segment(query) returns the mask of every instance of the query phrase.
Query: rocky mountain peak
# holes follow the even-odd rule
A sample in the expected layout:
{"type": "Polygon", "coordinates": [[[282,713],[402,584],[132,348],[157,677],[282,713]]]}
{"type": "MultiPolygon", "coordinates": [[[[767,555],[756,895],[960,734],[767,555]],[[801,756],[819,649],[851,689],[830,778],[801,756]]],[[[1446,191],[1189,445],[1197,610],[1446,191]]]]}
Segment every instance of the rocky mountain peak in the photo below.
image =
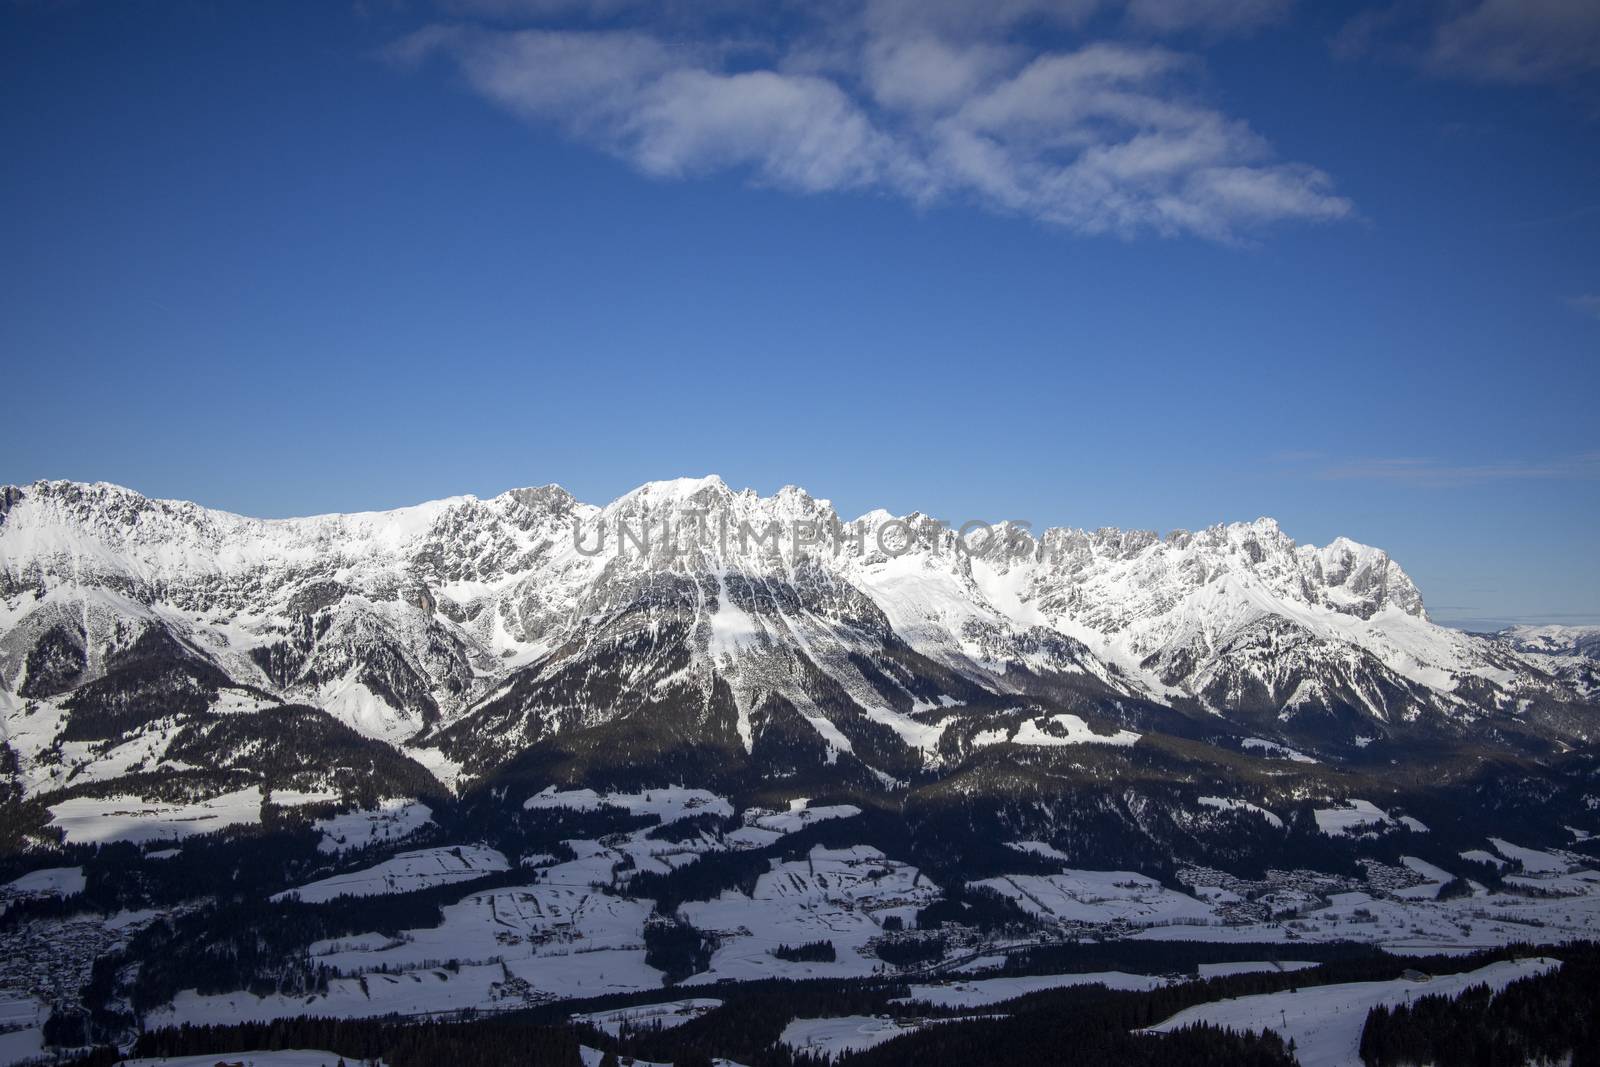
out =
{"type": "Polygon", "coordinates": [[[1271,518],[1188,531],[999,527],[966,535],[918,511],[896,517],[881,509],[844,524],[829,502],[790,485],[767,497],[711,476],[646,483],[602,507],[580,502],[558,484],[511,490],[484,501],[467,495],[386,511],[261,521],[111,486],[49,481],[0,491],[0,704],[15,712],[30,699],[56,699],[117,672],[136,648],[162,647],[193,671],[281,700],[320,707],[358,731],[476,773],[530,745],[607,723],[666,713],[722,723],[726,739],[754,757],[769,729],[816,746],[823,761],[852,756],[895,781],[940,758],[937,709],[1003,699],[1058,699],[1086,713],[1125,715],[1124,705],[1197,707],[1265,729],[1372,730],[1400,720],[1495,714],[1521,700],[1579,701],[1594,689],[1594,670],[1552,660],[1579,642],[1477,638],[1429,624],[1416,586],[1384,551],[1340,537],[1323,547],[1296,544],[1271,518]]]}

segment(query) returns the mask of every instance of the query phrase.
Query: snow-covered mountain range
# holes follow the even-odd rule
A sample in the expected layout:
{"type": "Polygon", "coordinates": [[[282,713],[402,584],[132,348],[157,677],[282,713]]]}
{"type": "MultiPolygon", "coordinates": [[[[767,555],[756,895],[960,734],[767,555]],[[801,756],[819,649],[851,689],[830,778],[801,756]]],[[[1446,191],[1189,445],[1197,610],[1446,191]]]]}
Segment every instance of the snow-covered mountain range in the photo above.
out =
{"type": "Polygon", "coordinates": [[[1150,731],[1235,746],[1272,745],[1334,761],[1370,761],[1407,740],[1502,745],[1521,752],[1553,752],[1594,737],[1598,696],[1595,634],[1549,628],[1476,636],[1430,623],[1417,587],[1384,551],[1340,538],[1322,548],[1294,543],[1270,518],[1173,533],[1000,527],[965,537],[922,515],[841,518],[827,501],[790,486],[767,498],[710,477],[649,483],[601,507],[579,502],[558,486],[513,490],[485,501],[467,495],[386,512],[265,521],[143,496],[113,485],[50,481],[0,489],[0,705],[7,762],[23,794],[198,763],[222,768],[267,752],[326,785],[351,763],[459,786],[533,753],[571,780],[664,762],[683,774],[787,776],[824,770],[888,788],[955,765],[983,746],[1125,741],[1150,731]],[[343,760],[335,768],[258,727],[290,707],[343,760]]]}

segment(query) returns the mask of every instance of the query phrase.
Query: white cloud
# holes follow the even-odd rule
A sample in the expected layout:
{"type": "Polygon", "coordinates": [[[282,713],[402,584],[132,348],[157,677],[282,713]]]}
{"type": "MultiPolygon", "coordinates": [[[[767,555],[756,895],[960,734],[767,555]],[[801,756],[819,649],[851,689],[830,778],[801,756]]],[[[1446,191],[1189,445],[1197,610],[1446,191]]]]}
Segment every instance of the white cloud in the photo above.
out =
{"type": "MultiPolygon", "coordinates": [[[[395,56],[414,61],[443,54],[455,62],[476,92],[529,120],[551,124],[660,178],[685,178],[733,168],[767,185],[808,193],[878,188],[920,203],[957,198],[1086,233],[1195,235],[1224,240],[1268,223],[1343,219],[1354,211],[1325,174],[1310,165],[1278,162],[1265,139],[1209,102],[1195,89],[1201,67],[1196,58],[1137,41],[1044,51],[1026,46],[1007,34],[1013,25],[1046,19],[1073,27],[1101,5],[1010,0],[984,5],[937,0],[873,0],[862,8],[839,3],[826,25],[801,26],[752,49],[747,38],[637,29],[511,29],[464,26],[427,28],[396,44],[395,56]]],[[[1176,26],[1180,6],[1198,18],[1222,5],[1168,3],[1167,24],[1176,26]]],[[[504,4],[523,0],[456,0],[504,4]]]]}
{"type": "Polygon", "coordinates": [[[1590,0],[1434,0],[1430,3],[1402,0],[1388,7],[1368,9],[1350,19],[1335,39],[1335,52],[1348,57],[1375,54],[1413,64],[1436,76],[1506,84],[1559,83],[1600,70],[1600,4],[1590,0]]]}
{"type": "Polygon", "coordinates": [[[457,50],[468,78],[482,94],[527,117],[563,121],[578,131],[608,124],[634,110],[641,87],[677,68],[680,62],[661,43],[646,35],[627,33],[524,31],[503,33],[442,34],[437,40],[457,50]]]}
{"type": "Polygon", "coordinates": [[[888,181],[899,161],[897,146],[882,134],[835,84],[819,77],[786,75],[764,70],[724,75],[696,69],[675,70],[643,89],[633,111],[623,118],[620,130],[629,156],[647,173],[675,177],[748,164],[774,184],[809,192],[855,187],[888,181]]]}
{"type": "Polygon", "coordinates": [[[1590,480],[1600,477],[1600,452],[1591,452],[1574,456],[1535,462],[1516,460],[1493,461],[1476,464],[1450,464],[1427,458],[1391,458],[1359,460],[1328,467],[1319,473],[1325,479],[1378,481],[1423,488],[1449,488],[1500,481],[1553,480],[1590,480]]]}
{"type": "Polygon", "coordinates": [[[1464,75],[1489,81],[1512,82],[1547,82],[1600,68],[1600,4],[1592,0],[1482,0],[1436,26],[1426,57],[1427,66],[1440,73],[1464,75]]]}
{"type": "Polygon", "coordinates": [[[1352,212],[1349,202],[1330,193],[1331,179],[1311,167],[1271,163],[1270,147],[1244,123],[1186,98],[1171,82],[1191,64],[1184,57],[1153,47],[1097,44],[1073,53],[1041,56],[1014,75],[975,95],[933,127],[935,165],[955,186],[976,189],[997,206],[1086,232],[1193,234],[1226,239],[1238,228],[1288,219],[1334,220],[1352,212]]]}
{"type": "Polygon", "coordinates": [[[937,110],[957,105],[1001,72],[1017,64],[1017,50],[997,44],[953,45],[932,37],[921,36],[907,40],[874,40],[864,51],[864,76],[876,102],[888,108],[916,110],[937,110]]]}
{"type": "Polygon", "coordinates": [[[526,118],[554,123],[573,136],[625,158],[645,172],[660,177],[688,177],[730,167],[749,167],[772,185],[808,192],[887,184],[910,191],[916,166],[834,82],[816,76],[764,70],[724,73],[714,69],[720,57],[715,46],[672,47],[638,32],[517,30],[509,31],[446,27],[427,29],[399,43],[393,54],[410,62],[441,52],[454,57],[469,82],[481,95],[526,118]]]}
{"type": "Polygon", "coordinates": [[[1571,304],[1577,309],[1596,318],[1600,318],[1600,294],[1586,294],[1572,298],[1571,304]]]}
{"type": "Polygon", "coordinates": [[[631,0],[617,0],[605,4],[597,0],[438,0],[440,7],[453,14],[500,18],[536,17],[541,18],[573,14],[602,15],[624,10],[632,6],[631,0]]]}
{"type": "Polygon", "coordinates": [[[1288,15],[1295,0],[1129,0],[1127,14],[1130,22],[1158,32],[1172,33],[1196,30],[1212,33],[1239,32],[1280,21],[1288,15]]]}
{"type": "MultiPolygon", "coordinates": [[[[1101,0],[988,0],[984,2],[969,0],[867,0],[859,8],[862,27],[868,34],[878,37],[893,37],[911,34],[932,34],[958,40],[989,34],[1026,22],[1069,27],[1081,26],[1105,5],[1101,0]]],[[[846,1],[834,5],[834,19],[849,19],[857,6],[846,1]]]]}

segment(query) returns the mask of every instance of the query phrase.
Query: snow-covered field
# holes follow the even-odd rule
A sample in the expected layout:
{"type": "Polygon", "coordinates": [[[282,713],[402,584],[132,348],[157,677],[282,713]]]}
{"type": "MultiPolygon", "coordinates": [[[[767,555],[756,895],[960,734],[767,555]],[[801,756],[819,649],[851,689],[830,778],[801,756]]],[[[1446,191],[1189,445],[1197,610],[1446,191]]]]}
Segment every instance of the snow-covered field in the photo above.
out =
{"type": "Polygon", "coordinates": [[[538,883],[472,894],[446,907],[439,927],[405,931],[393,939],[375,933],[312,943],[311,960],[348,976],[330,980],[328,992],[310,997],[258,996],[245,992],[204,996],[188,990],[155,1015],[164,1022],[229,1022],[307,1014],[367,1017],[392,1013],[410,1015],[513,1006],[542,1001],[660,988],[662,973],[644,963],[643,926],[652,904],[599,892],[594,884],[609,884],[618,855],[591,842],[592,851],[578,860],[542,870],[538,883]]]}
{"type": "Polygon", "coordinates": [[[642,966],[642,928],[651,906],[648,901],[632,900],[598,891],[593,885],[609,883],[612,857],[603,853],[547,869],[538,883],[472,894],[445,908],[443,922],[436,928],[406,931],[400,939],[390,940],[371,935],[312,944],[313,958],[342,972],[354,974],[386,967],[391,971],[427,967],[430,961],[503,962],[514,971],[535,959],[614,956],[637,960],[637,966],[616,960],[614,990],[659,987],[659,973],[642,966]]]}
{"type": "Polygon", "coordinates": [[[884,965],[864,951],[869,941],[883,934],[883,919],[897,915],[911,929],[915,911],[941,897],[941,891],[914,867],[889,859],[869,845],[836,850],[816,846],[805,859],[780,864],[759,879],[751,896],[729,890],[710,902],[688,902],[679,910],[696,927],[719,935],[720,945],[712,956],[710,970],[694,976],[684,984],[703,984],[725,979],[869,976],[884,965]],[[832,942],[837,958],[833,961],[791,962],[771,954],[781,944],[796,945],[821,940],[832,942]]]}
{"type": "Polygon", "coordinates": [[[358,871],[337,875],[274,895],[271,899],[278,900],[294,897],[305,903],[318,903],[344,896],[358,897],[407,892],[478,878],[488,873],[507,870],[510,865],[499,851],[479,846],[454,846],[428,849],[404,853],[377,865],[358,871]]]}
{"type": "Polygon", "coordinates": [[[1115,990],[1150,990],[1167,983],[1167,979],[1156,976],[1138,975],[1121,972],[1096,972],[1053,975],[1009,977],[965,981],[948,984],[923,984],[910,986],[909,996],[897,999],[895,1003],[926,1003],[943,1008],[973,1008],[989,1006],[1042,990],[1099,984],[1115,990]]]}
{"type": "Polygon", "coordinates": [[[239,1064],[243,1067],[334,1067],[342,1061],[348,1064],[360,1064],[366,1062],[354,1059],[345,1060],[337,1053],[318,1050],[278,1050],[223,1053],[164,1058],[141,1058],[124,1060],[118,1067],[214,1067],[239,1064]]]}
{"type": "Polygon", "coordinates": [[[1314,815],[1319,829],[1327,835],[1358,834],[1389,825],[1393,822],[1389,814],[1368,801],[1359,799],[1352,799],[1347,806],[1315,810],[1314,815]]]}
{"type": "Polygon", "coordinates": [[[807,799],[801,798],[791,802],[790,810],[783,812],[764,813],[754,809],[748,813],[749,825],[758,829],[783,835],[796,832],[815,823],[831,819],[852,817],[861,814],[861,809],[853,805],[829,805],[812,807],[807,799]]]}
{"type": "MultiPolygon", "coordinates": [[[[719,838],[708,832],[697,839],[675,842],[652,838],[642,832],[632,833],[625,842],[609,845],[632,860],[634,871],[662,873],[695,859],[701,853],[721,849],[744,850],[764,847],[788,835],[821,821],[859,816],[861,809],[852,805],[811,806],[806,798],[793,799],[787,812],[752,807],[741,814],[743,825],[719,838]]],[[[612,793],[601,795],[590,789],[559,791],[550,788],[526,800],[524,807],[529,810],[560,808],[589,811],[604,806],[623,808],[633,814],[657,815],[664,824],[706,814],[729,819],[733,814],[733,806],[724,798],[702,789],[664,788],[634,794],[612,793]]]]}
{"type": "Polygon", "coordinates": [[[1367,1012],[1379,1005],[1396,1005],[1427,995],[1456,996],[1473,985],[1484,984],[1497,991],[1516,979],[1542,974],[1560,965],[1548,957],[1499,962],[1462,974],[1435,977],[1427,981],[1394,980],[1305,987],[1299,990],[1229,999],[1191,1007],[1150,1028],[1153,1032],[1169,1032],[1200,1022],[1242,1031],[1274,1030],[1287,1041],[1293,1039],[1301,1067],[1360,1067],[1358,1047],[1367,1012]]]}
{"type": "Polygon", "coordinates": [[[49,1006],[36,998],[11,991],[0,991],[0,1038],[0,1064],[11,1064],[30,1060],[43,1052],[43,1025],[50,1013],[49,1006]]]}
{"type": "Polygon", "coordinates": [[[1280,743],[1265,739],[1251,737],[1239,742],[1242,749],[1261,753],[1270,758],[1280,758],[1302,763],[1317,763],[1316,759],[1280,743]]]}
{"type": "Polygon", "coordinates": [[[837,1017],[793,1020],[786,1026],[780,1038],[781,1043],[796,1051],[818,1056],[838,1056],[844,1053],[861,1051],[932,1024],[958,1020],[898,1020],[888,1017],[866,1016],[837,1017]]]}
{"type": "Polygon", "coordinates": [[[1495,867],[1503,869],[1508,865],[1507,861],[1503,858],[1483,849],[1471,849],[1460,852],[1461,858],[1474,862],[1485,863],[1495,867]]]}
{"type": "Polygon", "coordinates": [[[1002,728],[980,732],[973,737],[973,744],[979,747],[1006,742],[1021,745],[1047,747],[1096,744],[1126,747],[1136,743],[1142,735],[1132,731],[1120,730],[1107,734],[1095,733],[1083,718],[1071,714],[1058,714],[1046,717],[1031,718],[1024,721],[1012,732],[1002,728]]]}
{"type": "MultiPolygon", "coordinates": [[[[583,1067],[600,1067],[606,1054],[601,1050],[585,1046],[580,1046],[579,1053],[583,1067]]],[[[658,1062],[639,1059],[632,1060],[633,1067],[672,1067],[672,1065],[658,1062]]],[[[713,1061],[716,1067],[720,1067],[729,1061],[713,1061]]]]}
{"type": "MultiPolygon", "coordinates": [[[[501,966],[461,966],[457,972],[446,970],[415,971],[402,976],[376,976],[330,980],[328,992],[310,996],[256,995],[246,992],[200,995],[191,989],[178,993],[172,1004],[148,1013],[147,1025],[154,1027],[267,1021],[307,1014],[331,1017],[360,1018],[391,1014],[416,1015],[505,1006],[509,999],[500,994],[505,975],[501,966]]],[[[521,997],[510,1003],[521,1004],[521,997]]]]}
{"type": "Polygon", "coordinates": [[[69,843],[101,843],[113,841],[145,842],[177,839],[233,826],[259,823],[263,796],[259,787],[253,787],[192,803],[168,803],[127,796],[105,798],[77,797],[49,806],[53,826],[62,829],[69,843]]]}
{"type": "Polygon", "coordinates": [[[1221,810],[1234,810],[1251,812],[1260,816],[1275,828],[1283,828],[1282,818],[1268,810],[1246,801],[1235,799],[1212,796],[1202,796],[1198,798],[1199,804],[1221,810]]]}
{"type": "Polygon", "coordinates": [[[4,1032],[0,1032],[0,1064],[15,1064],[29,1062],[42,1055],[44,1048],[42,1021],[40,1026],[28,1027],[4,1032]]]}
{"type": "Polygon", "coordinates": [[[432,811],[423,803],[396,798],[381,801],[376,809],[357,809],[315,822],[315,827],[322,835],[318,850],[330,853],[337,853],[405,840],[432,822],[432,811]]]}
{"type": "Polygon", "coordinates": [[[590,811],[606,806],[623,808],[635,815],[657,815],[665,823],[702,814],[711,814],[728,818],[734,813],[731,804],[724,798],[703,789],[661,788],[633,794],[617,793],[599,794],[591,789],[558,791],[553,786],[527,800],[523,806],[529,810],[560,808],[590,811]]]}
{"type": "Polygon", "coordinates": [[[1057,875],[1007,875],[971,883],[1007,895],[1033,915],[1060,922],[1097,923],[1120,921],[1142,925],[1158,923],[1213,921],[1215,917],[1211,905],[1164,887],[1155,878],[1126,871],[1071,870],[1057,875]]]}
{"type": "Polygon", "coordinates": [[[0,901],[9,898],[26,898],[52,895],[66,897],[83,892],[87,883],[82,866],[43,869],[30,872],[0,887],[0,901]]]}
{"type": "Polygon", "coordinates": [[[720,1006],[721,1000],[710,998],[691,998],[573,1015],[570,1021],[591,1025],[613,1036],[618,1036],[625,1025],[635,1030],[643,1030],[652,1028],[669,1029],[695,1019],[720,1006]]]}
{"type": "Polygon", "coordinates": [[[1026,840],[1022,841],[1008,842],[1006,846],[1022,852],[1058,861],[1064,864],[1071,863],[1067,855],[1045,842],[1026,840]]]}
{"type": "MultiPolygon", "coordinates": [[[[435,1014],[660,989],[665,976],[645,962],[644,929],[655,903],[625,896],[629,882],[639,871],[667,871],[714,850],[758,848],[824,819],[846,819],[859,813],[849,805],[815,806],[801,798],[786,811],[749,809],[731,833],[710,825],[676,842],[651,837],[649,827],[595,841],[568,839],[574,860],[535,854],[515,861],[482,845],[443,845],[406,852],[376,864],[286,891],[308,901],[411,891],[511,869],[525,869],[528,883],[464,895],[444,907],[440,926],[385,935],[366,933],[314,943],[309,961],[333,972],[326,992],[307,997],[180,993],[171,1006],[151,1013],[146,1025],[261,1020],[305,1014],[358,1017],[435,1014]]],[[[1134,937],[1276,944],[1354,940],[1410,952],[1453,951],[1518,942],[1600,937],[1600,873],[1577,867],[1574,854],[1532,850],[1498,839],[1484,846],[1522,863],[1527,892],[1478,892],[1439,901],[1439,888],[1456,877],[1447,867],[1407,856],[1402,867],[1375,866],[1364,881],[1300,871],[1266,883],[1272,891],[1198,884],[1191,896],[1135,872],[1068,869],[1053,875],[1006,875],[974,883],[1002,893],[1036,916],[1069,927],[1143,927],[1134,937]],[[1281,900],[1271,921],[1241,920],[1233,911],[1248,890],[1252,899],[1281,900]]],[[[682,983],[693,988],[733,980],[861,977],[895,971],[875,954],[878,942],[903,936],[884,928],[891,916],[913,930],[917,910],[941,898],[943,892],[918,870],[867,845],[813,848],[803,858],[772,862],[749,894],[730,888],[712,900],[685,902],[678,914],[716,941],[709,968],[682,983]],[[830,961],[784,961],[774,949],[828,941],[837,957],[830,961]]],[[[907,997],[957,1009],[979,1009],[1037,990],[1099,981],[1120,989],[1153,989],[1168,978],[1107,972],[921,983],[907,997]]],[[[662,789],[629,794],[545,791],[529,806],[590,810],[606,804],[675,821],[706,812],[728,819],[735,813],[726,799],[702,790],[662,789]]],[[[327,852],[409,837],[432,822],[427,807],[403,800],[319,823],[327,852]]],[[[799,1021],[786,1034],[792,1046],[836,1051],[884,1041],[916,1023],[861,1018],[799,1021]]],[[[609,1031],[632,1025],[674,1025],[716,1006],[714,1000],[698,998],[591,1014],[588,1020],[609,1031]]],[[[1319,811],[1331,833],[1392,818],[1372,805],[1319,811]]],[[[1203,965],[1201,978],[1310,964],[1269,962],[1278,950],[1263,948],[1256,962],[1203,965]]],[[[955,948],[969,973],[1004,963],[1007,946],[980,944],[955,948]]],[[[1011,847],[1066,864],[1068,857],[1043,841],[1017,841],[1011,847]]],[[[67,885],[68,873],[35,872],[36,882],[67,885]]],[[[1250,810],[1245,802],[1210,797],[1212,807],[1250,810]]]]}
{"type": "Polygon", "coordinates": [[[1198,965],[1198,978],[1207,979],[1241,974],[1275,972],[1287,972],[1308,969],[1319,965],[1313,961],[1240,961],[1242,962],[1202,963],[1198,965]]]}
{"type": "Polygon", "coordinates": [[[1141,939],[1258,943],[1353,941],[1379,945],[1392,952],[1422,953],[1496,947],[1517,943],[1552,944],[1568,940],[1600,940],[1600,872],[1577,866],[1577,859],[1501,843],[1520,853],[1532,853],[1544,873],[1507,877],[1512,891],[1491,892],[1479,884],[1470,896],[1436,899],[1444,881],[1454,877],[1448,870],[1414,857],[1403,857],[1406,868],[1428,881],[1382,894],[1375,888],[1328,892],[1325,904],[1305,891],[1293,891],[1301,902],[1292,914],[1261,922],[1171,926],[1134,933],[1141,939]]]}
{"type": "Polygon", "coordinates": [[[1506,859],[1520,862],[1525,874],[1539,874],[1564,873],[1570,869],[1573,863],[1559,855],[1520,846],[1499,838],[1491,838],[1490,842],[1498,854],[1506,859]]]}
{"type": "MultiPolygon", "coordinates": [[[[313,943],[310,960],[337,973],[326,993],[300,997],[182,993],[151,1019],[162,1023],[243,1021],[309,1014],[358,1016],[426,1014],[654,989],[663,985],[662,973],[644,962],[643,930],[654,904],[599,889],[622,886],[639,870],[666,870],[713,849],[756,847],[816,821],[856,814],[854,807],[812,808],[799,803],[788,813],[751,811],[744,829],[763,835],[759,842],[702,835],[681,843],[651,838],[647,828],[601,842],[569,839],[577,859],[529,870],[529,884],[470,894],[444,908],[442,924],[389,937],[372,933],[313,943]]],[[[916,871],[869,848],[818,850],[805,860],[784,864],[760,879],[753,897],[730,891],[716,901],[687,904],[683,911],[695,925],[724,935],[710,972],[693,978],[868,975],[880,964],[863,951],[889,914],[908,920],[941,892],[916,871]],[[770,955],[773,947],[819,940],[833,940],[840,958],[834,963],[795,963],[770,955]]],[[[477,846],[443,846],[406,853],[373,867],[289,891],[323,900],[349,892],[397,892],[507,868],[505,856],[477,846]]],[[[732,815],[728,801],[702,790],[666,789],[601,797],[589,791],[539,794],[537,806],[586,808],[604,803],[659,815],[670,822],[704,812],[732,815]]],[[[391,826],[426,823],[427,808],[410,804],[375,813],[348,813],[324,828],[324,844],[348,849],[391,826]]]]}
{"type": "Polygon", "coordinates": [[[1414,856],[1402,856],[1401,860],[1405,867],[1427,880],[1420,885],[1402,888],[1395,891],[1396,895],[1409,899],[1436,899],[1441,889],[1454,878],[1452,874],[1433,864],[1414,856]]]}

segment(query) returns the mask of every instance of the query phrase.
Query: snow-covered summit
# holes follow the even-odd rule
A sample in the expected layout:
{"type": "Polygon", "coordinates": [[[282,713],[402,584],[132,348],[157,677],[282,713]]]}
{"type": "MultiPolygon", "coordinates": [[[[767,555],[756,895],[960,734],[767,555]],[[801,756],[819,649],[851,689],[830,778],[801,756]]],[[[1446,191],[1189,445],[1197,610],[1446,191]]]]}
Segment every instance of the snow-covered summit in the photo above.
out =
{"type": "Polygon", "coordinates": [[[1417,586],[1383,550],[1341,538],[1321,547],[1297,544],[1270,518],[1183,531],[1045,529],[1036,535],[1014,523],[962,534],[919,513],[841,519],[830,502],[790,485],[766,497],[711,476],[649,482],[604,505],[582,504],[558,485],[514,489],[485,500],[465,495],[387,511],[264,520],[143,496],[115,485],[51,481],[0,489],[0,698],[12,712],[31,700],[58,700],[111,671],[153,634],[256,691],[325,708],[366,735],[446,753],[437,760],[500,759],[529,743],[685,700],[714,718],[725,700],[731,737],[752,752],[779,704],[830,758],[851,754],[871,734],[908,750],[906,767],[873,766],[893,779],[937,754],[945,736],[926,709],[966,705],[977,693],[1071,696],[1081,711],[1129,700],[1194,707],[1219,716],[1322,728],[1354,718],[1392,730],[1430,716],[1483,717],[1531,700],[1583,700],[1591,684],[1556,661],[1581,645],[1542,633],[1490,641],[1430,624],[1417,586]]]}
{"type": "Polygon", "coordinates": [[[1600,626],[1589,626],[1549,624],[1545,625],[1520,625],[1509,627],[1497,633],[1496,638],[1523,651],[1562,656],[1581,656],[1600,661],[1600,626]]]}

